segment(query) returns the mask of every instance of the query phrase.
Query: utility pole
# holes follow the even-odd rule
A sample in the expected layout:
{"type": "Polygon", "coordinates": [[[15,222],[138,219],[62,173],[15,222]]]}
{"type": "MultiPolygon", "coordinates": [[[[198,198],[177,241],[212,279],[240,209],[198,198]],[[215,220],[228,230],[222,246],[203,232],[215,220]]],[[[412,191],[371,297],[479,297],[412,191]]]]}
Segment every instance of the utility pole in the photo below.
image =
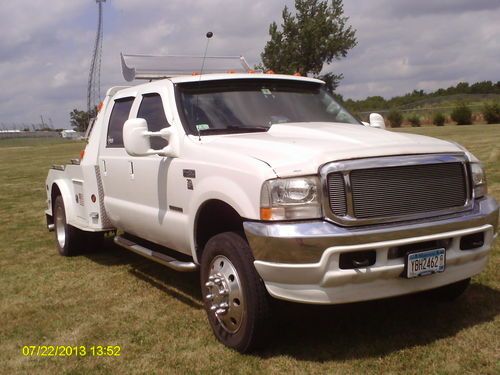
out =
{"type": "Polygon", "coordinates": [[[100,101],[100,75],[102,52],[103,28],[103,4],[107,0],[95,0],[98,6],[98,24],[97,31],[90,67],[87,91],[87,110],[90,116],[100,101]]]}

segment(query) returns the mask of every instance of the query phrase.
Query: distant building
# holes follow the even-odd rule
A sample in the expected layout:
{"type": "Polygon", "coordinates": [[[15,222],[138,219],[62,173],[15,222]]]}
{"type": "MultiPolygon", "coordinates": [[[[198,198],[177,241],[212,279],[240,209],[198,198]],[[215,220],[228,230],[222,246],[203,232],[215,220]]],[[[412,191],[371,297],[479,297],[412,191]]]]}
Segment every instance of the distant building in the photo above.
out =
{"type": "Polygon", "coordinates": [[[67,129],[69,130],[65,130],[61,131],[61,134],[62,138],[69,139],[78,139],[82,137],[82,133],[78,132],[75,131],[75,130],[67,129]]]}

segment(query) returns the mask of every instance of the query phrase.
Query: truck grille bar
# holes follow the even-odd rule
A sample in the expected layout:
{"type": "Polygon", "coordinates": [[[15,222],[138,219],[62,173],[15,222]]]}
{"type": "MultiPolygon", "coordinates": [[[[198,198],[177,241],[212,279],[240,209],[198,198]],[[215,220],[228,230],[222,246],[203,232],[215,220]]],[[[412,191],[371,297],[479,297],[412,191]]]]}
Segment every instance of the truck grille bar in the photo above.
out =
{"type": "Polygon", "coordinates": [[[455,155],[423,155],[417,156],[354,160],[330,164],[324,167],[321,174],[325,177],[325,192],[328,199],[325,209],[326,216],[341,224],[352,225],[369,224],[414,219],[452,213],[470,208],[471,203],[466,159],[455,155]]]}

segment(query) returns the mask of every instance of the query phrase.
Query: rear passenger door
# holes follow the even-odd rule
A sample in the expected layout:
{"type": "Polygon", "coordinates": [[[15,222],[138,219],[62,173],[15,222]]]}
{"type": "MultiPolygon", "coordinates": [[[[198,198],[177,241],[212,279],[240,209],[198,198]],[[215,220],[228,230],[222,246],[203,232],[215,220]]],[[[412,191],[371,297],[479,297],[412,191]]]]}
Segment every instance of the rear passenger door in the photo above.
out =
{"type": "MultiPolygon", "coordinates": [[[[116,192],[107,200],[115,216],[112,218],[119,223],[120,229],[165,246],[174,247],[169,241],[172,237],[168,235],[169,230],[168,219],[168,203],[167,181],[171,163],[175,161],[171,158],[154,155],[142,157],[134,157],[127,154],[123,147],[122,152],[114,158],[108,157],[108,177],[112,178],[111,185],[115,184],[116,192]],[[110,177],[112,172],[115,177],[110,177]]],[[[144,118],[147,122],[149,131],[157,131],[170,126],[164,105],[167,96],[166,92],[144,92],[138,94],[131,108],[129,118],[144,118]]],[[[155,149],[160,149],[168,145],[166,140],[158,137],[150,137],[151,147],[155,149]]],[[[113,115],[109,126],[113,127],[113,115]]]]}
{"type": "Polygon", "coordinates": [[[110,115],[109,115],[106,135],[101,140],[99,159],[101,175],[104,191],[104,201],[107,213],[111,220],[116,224],[121,226],[124,218],[124,209],[126,212],[128,199],[132,193],[127,183],[129,178],[129,171],[130,165],[126,163],[127,154],[124,148],[123,139],[123,127],[124,123],[129,117],[136,96],[121,97],[123,98],[114,99],[110,115]]]}

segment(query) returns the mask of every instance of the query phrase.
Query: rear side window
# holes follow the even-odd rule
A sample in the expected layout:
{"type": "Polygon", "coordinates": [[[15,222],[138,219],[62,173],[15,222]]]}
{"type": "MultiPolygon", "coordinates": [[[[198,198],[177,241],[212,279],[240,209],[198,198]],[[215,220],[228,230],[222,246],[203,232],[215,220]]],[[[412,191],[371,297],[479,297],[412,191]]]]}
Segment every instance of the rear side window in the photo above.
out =
{"type": "MultiPolygon", "coordinates": [[[[170,126],[166,118],[160,94],[145,94],[140,105],[137,116],[138,118],[142,118],[146,120],[148,125],[148,130],[155,132],[170,126]]],[[[154,149],[160,149],[168,145],[168,142],[164,139],[157,137],[151,137],[151,147],[154,149]]]]}
{"type": "Polygon", "coordinates": [[[128,119],[131,107],[133,102],[135,98],[131,97],[120,99],[115,100],[115,101],[109,122],[107,140],[107,147],[114,148],[124,148],[123,139],[123,128],[124,122],[128,119]]]}

